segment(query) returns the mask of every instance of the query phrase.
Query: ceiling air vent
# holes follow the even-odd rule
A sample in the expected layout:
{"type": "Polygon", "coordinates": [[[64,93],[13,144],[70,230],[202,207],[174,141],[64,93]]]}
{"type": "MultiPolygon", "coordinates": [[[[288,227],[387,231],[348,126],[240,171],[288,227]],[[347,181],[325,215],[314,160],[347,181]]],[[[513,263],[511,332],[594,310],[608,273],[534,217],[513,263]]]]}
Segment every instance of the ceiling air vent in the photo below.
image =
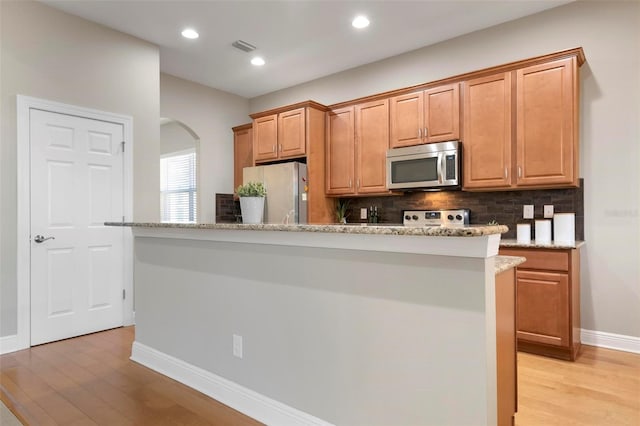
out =
{"type": "Polygon", "coordinates": [[[256,47],[244,41],[240,40],[237,40],[232,43],[232,46],[236,48],[245,52],[250,52],[256,49],[256,47]]]}

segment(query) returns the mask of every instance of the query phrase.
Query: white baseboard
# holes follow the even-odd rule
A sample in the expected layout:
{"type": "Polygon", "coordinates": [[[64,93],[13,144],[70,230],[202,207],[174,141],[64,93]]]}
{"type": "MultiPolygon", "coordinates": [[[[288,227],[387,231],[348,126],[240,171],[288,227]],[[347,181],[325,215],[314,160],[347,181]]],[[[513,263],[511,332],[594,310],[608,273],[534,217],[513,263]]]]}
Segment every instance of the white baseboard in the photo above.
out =
{"type": "Polygon", "coordinates": [[[139,363],[201,392],[222,403],[227,405],[244,414],[268,425],[297,426],[333,426],[332,424],[267,397],[224,378],[149,347],[138,342],[133,342],[131,360],[139,363]]]}
{"type": "Polygon", "coordinates": [[[0,355],[8,353],[17,351],[19,349],[18,342],[18,338],[17,333],[16,335],[12,335],[0,337],[0,355]]]}
{"type": "Polygon", "coordinates": [[[640,337],[630,336],[604,332],[582,329],[581,332],[581,343],[583,344],[618,350],[627,352],[640,353],[640,337]]]}

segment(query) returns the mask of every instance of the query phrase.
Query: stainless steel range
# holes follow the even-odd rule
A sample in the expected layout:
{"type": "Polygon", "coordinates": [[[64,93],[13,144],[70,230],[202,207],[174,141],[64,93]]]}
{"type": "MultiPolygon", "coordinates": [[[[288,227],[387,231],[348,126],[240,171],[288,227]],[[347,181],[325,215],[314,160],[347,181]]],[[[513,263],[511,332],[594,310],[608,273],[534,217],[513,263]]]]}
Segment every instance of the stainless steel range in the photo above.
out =
{"type": "Polygon", "coordinates": [[[403,211],[403,224],[406,226],[465,226],[469,225],[469,209],[457,209],[455,210],[407,210],[403,211]]]}

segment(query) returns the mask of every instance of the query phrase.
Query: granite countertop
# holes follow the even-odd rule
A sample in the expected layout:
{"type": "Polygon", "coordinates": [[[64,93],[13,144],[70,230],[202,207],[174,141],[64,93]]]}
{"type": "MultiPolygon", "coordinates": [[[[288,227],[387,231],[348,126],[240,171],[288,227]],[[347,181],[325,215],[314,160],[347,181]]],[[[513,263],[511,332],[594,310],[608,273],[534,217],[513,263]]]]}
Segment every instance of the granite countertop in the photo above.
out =
{"type": "Polygon", "coordinates": [[[495,273],[496,275],[509,269],[518,266],[526,261],[526,257],[512,256],[507,256],[499,255],[495,257],[495,273]]]}
{"type": "Polygon", "coordinates": [[[529,243],[526,244],[518,242],[516,239],[501,239],[500,244],[500,248],[531,248],[554,249],[575,249],[579,248],[586,243],[583,241],[576,241],[573,244],[569,243],[555,242],[553,241],[549,244],[543,244],[537,243],[533,240],[529,243]]]}
{"type": "Polygon", "coordinates": [[[380,225],[340,224],[318,225],[296,224],[232,224],[228,223],[204,224],[128,222],[105,222],[105,226],[116,226],[158,228],[208,229],[219,230],[242,230],[265,231],[312,232],[350,234],[408,235],[417,236],[473,237],[497,234],[502,234],[508,232],[508,227],[504,225],[476,225],[461,227],[446,227],[442,226],[422,227],[413,227],[398,225],[380,225]]]}

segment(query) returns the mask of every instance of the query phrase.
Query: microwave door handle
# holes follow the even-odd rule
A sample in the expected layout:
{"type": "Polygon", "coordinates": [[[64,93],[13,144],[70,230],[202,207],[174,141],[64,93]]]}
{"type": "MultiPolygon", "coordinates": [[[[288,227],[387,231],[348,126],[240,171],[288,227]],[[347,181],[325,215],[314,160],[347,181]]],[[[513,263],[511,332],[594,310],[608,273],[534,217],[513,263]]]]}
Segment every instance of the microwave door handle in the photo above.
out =
{"type": "Polygon", "coordinates": [[[443,184],[444,164],[443,165],[444,157],[444,153],[440,152],[438,155],[437,169],[438,181],[439,184],[443,184]]]}

